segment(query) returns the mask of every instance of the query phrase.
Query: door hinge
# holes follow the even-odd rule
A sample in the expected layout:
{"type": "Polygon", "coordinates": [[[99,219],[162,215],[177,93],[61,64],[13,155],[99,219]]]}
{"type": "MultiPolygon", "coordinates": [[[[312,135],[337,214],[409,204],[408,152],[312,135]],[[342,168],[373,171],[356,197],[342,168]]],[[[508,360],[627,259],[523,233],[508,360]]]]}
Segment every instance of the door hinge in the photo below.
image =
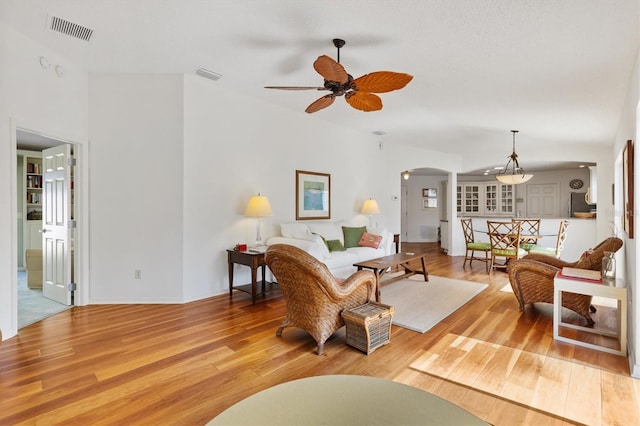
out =
{"type": "Polygon", "coordinates": [[[67,159],[67,165],[70,166],[76,166],[76,158],[70,157],[68,158],[67,159]]]}
{"type": "Polygon", "coordinates": [[[77,221],[72,219],[68,221],[68,228],[76,228],[77,226],[77,221]]]}
{"type": "Polygon", "coordinates": [[[76,291],[77,287],[76,283],[75,283],[71,282],[73,283],[68,283],[67,290],[70,291],[76,291]]]}

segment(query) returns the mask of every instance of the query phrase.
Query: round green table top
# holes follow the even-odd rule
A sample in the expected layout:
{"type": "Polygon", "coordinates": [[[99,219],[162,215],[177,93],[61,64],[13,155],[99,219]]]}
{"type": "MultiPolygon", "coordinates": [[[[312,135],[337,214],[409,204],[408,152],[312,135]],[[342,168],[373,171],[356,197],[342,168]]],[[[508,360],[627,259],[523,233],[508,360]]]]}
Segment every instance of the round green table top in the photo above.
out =
{"type": "Polygon", "coordinates": [[[488,424],[469,412],[435,395],[411,386],[389,380],[374,377],[350,375],[325,375],[294,380],[277,385],[257,393],[231,406],[209,422],[208,425],[404,425],[483,425],[488,424]]]}

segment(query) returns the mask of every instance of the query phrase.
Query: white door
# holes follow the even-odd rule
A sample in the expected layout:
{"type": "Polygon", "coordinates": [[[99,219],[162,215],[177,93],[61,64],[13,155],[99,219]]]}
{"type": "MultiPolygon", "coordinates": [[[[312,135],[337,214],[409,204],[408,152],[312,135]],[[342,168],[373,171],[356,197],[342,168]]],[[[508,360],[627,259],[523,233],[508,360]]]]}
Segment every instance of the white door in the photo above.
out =
{"type": "Polygon", "coordinates": [[[531,185],[527,185],[527,209],[526,216],[530,217],[547,218],[555,218],[560,216],[559,203],[559,192],[557,184],[533,184],[531,185]]]}
{"type": "Polygon", "coordinates": [[[71,158],[71,145],[65,144],[43,151],[44,184],[43,189],[43,227],[42,231],[43,247],[43,295],[62,304],[72,305],[72,292],[69,287],[72,281],[71,230],[69,223],[71,216],[71,199],[70,195],[71,175],[71,168],[69,159],[71,158]]]}

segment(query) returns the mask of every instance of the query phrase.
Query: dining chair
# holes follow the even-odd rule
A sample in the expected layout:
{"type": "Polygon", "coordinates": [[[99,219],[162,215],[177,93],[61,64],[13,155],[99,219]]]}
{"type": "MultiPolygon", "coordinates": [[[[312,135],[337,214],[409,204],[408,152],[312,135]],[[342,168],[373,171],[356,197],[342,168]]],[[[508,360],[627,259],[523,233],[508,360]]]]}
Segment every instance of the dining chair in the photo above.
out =
{"type": "Polygon", "coordinates": [[[515,218],[511,220],[514,222],[520,222],[521,226],[521,240],[520,245],[522,249],[529,250],[533,246],[537,244],[540,230],[540,219],[525,219],[515,218]],[[525,236],[533,236],[529,238],[525,236]]]}
{"type": "Polygon", "coordinates": [[[461,220],[466,246],[465,259],[463,263],[463,269],[466,265],[467,260],[469,260],[469,265],[472,266],[472,261],[475,260],[485,262],[486,272],[489,273],[490,259],[489,254],[491,251],[491,244],[488,242],[476,242],[471,218],[466,218],[461,220]],[[475,256],[475,251],[484,252],[484,258],[475,256]]]}
{"type": "Polygon", "coordinates": [[[497,268],[507,268],[508,264],[511,259],[519,259],[526,255],[528,252],[520,247],[521,241],[521,223],[518,221],[507,222],[489,221],[488,219],[487,224],[491,247],[491,262],[490,269],[494,270],[497,268]],[[504,258],[504,263],[497,263],[496,258],[504,258]]]}
{"type": "Polygon", "coordinates": [[[547,247],[536,245],[531,246],[527,251],[531,254],[542,254],[557,257],[555,258],[560,258],[561,252],[563,251],[565,242],[567,235],[567,228],[570,223],[566,220],[561,220],[560,223],[557,237],[555,247],[547,247]]]}

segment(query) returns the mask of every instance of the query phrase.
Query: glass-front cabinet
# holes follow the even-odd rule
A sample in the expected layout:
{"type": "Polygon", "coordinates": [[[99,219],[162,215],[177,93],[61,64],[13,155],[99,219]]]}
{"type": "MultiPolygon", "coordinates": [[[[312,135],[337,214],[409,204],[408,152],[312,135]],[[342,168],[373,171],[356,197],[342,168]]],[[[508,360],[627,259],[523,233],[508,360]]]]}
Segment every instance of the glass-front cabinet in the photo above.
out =
{"type": "Polygon", "coordinates": [[[476,184],[463,184],[464,193],[464,197],[463,212],[466,214],[476,214],[480,213],[480,186],[476,184]]]}
{"type": "Polygon", "coordinates": [[[486,184],[485,189],[485,214],[494,214],[498,212],[498,183],[494,184],[486,184]]]}
{"type": "Polygon", "coordinates": [[[458,214],[472,216],[515,215],[515,193],[514,186],[495,182],[479,182],[477,183],[461,183],[457,187],[457,192],[456,209],[458,214]]]}
{"type": "Polygon", "coordinates": [[[509,214],[511,215],[515,213],[515,205],[514,201],[515,197],[514,185],[500,184],[500,214],[509,214]]]}

